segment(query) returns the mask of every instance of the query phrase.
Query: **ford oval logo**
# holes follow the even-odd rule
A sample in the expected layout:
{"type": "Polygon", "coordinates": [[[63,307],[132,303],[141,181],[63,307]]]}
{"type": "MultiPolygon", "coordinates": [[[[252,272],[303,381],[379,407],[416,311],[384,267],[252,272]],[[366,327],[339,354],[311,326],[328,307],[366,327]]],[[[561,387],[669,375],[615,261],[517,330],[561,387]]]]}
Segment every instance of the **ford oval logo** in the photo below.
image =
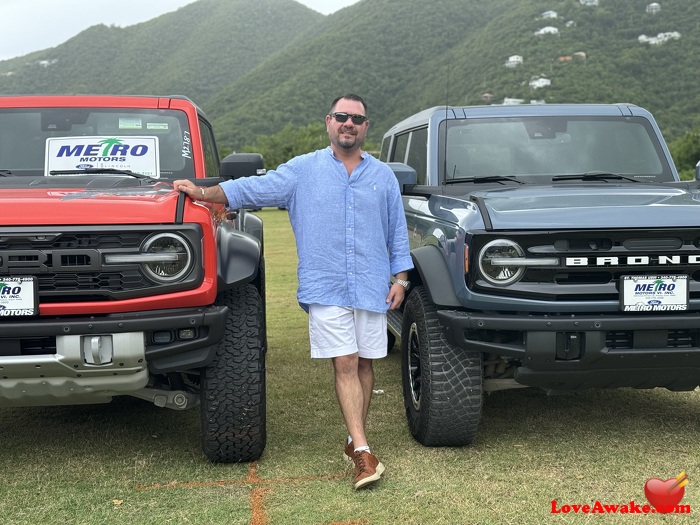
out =
{"type": "Polygon", "coordinates": [[[660,305],[663,303],[659,300],[649,300],[647,304],[654,306],[655,305],[660,305]]]}
{"type": "Polygon", "coordinates": [[[75,167],[78,169],[89,169],[95,167],[91,164],[80,164],[75,167]]]}

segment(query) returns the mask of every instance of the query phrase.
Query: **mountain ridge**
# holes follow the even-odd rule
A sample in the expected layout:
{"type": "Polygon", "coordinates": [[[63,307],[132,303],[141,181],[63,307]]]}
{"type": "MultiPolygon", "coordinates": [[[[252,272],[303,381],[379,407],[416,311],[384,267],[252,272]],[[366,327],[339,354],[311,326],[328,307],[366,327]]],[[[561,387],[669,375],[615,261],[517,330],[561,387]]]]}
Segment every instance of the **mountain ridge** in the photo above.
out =
{"type": "Polygon", "coordinates": [[[236,150],[262,136],[276,133],[290,123],[299,127],[322,121],[331,100],[340,93],[355,92],[367,99],[371,122],[369,138],[377,142],[389,125],[429,106],[498,103],[508,98],[546,102],[630,102],[653,112],[669,141],[700,125],[700,87],[693,77],[695,52],[700,46],[694,0],[663,0],[657,13],[647,13],[648,0],[599,0],[598,6],[586,6],[576,0],[362,0],[330,15],[322,15],[292,0],[200,0],[149,21],[125,28],[93,26],[58,47],[0,62],[0,93],[106,93],[185,94],[203,107],[212,120],[223,149],[236,150]],[[638,37],[676,31],[680,37],[655,46],[638,37]],[[522,56],[522,63],[507,68],[506,63],[512,56],[522,56]],[[556,34],[534,34],[546,27],[556,27],[556,34]],[[542,17],[547,11],[556,12],[556,18],[542,17]],[[533,87],[530,82],[539,79],[544,87],[533,87]]]}

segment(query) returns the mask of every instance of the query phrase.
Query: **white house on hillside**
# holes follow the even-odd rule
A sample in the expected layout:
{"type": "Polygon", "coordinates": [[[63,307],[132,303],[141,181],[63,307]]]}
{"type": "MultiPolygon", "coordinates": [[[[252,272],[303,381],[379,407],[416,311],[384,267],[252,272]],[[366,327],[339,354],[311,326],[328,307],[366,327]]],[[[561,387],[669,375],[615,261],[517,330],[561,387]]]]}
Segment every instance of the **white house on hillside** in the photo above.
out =
{"type": "Polygon", "coordinates": [[[514,55],[509,57],[505,64],[506,67],[510,68],[514,68],[518,66],[523,64],[523,57],[519,55],[514,55]]]}
{"type": "Polygon", "coordinates": [[[641,43],[647,43],[650,45],[660,45],[665,43],[671,40],[677,40],[681,38],[681,34],[675,30],[674,32],[670,32],[660,33],[654,37],[649,37],[643,34],[638,37],[638,41],[641,43]]]}
{"type": "Polygon", "coordinates": [[[597,0],[579,0],[580,4],[586,6],[597,6],[599,5],[599,1],[597,0]]]}
{"type": "Polygon", "coordinates": [[[540,29],[534,33],[536,36],[551,35],[557,35],[559,32],[558,28],[551,26],[547,26],[540,29]]]}
{"type": "Polygon", "coordinates": [[[652,14],[656,14],[660,12],[661,8],[660,4],[656,2],[655,2],[648,4],[646,7],[646,12],[652,14]]]}
{"type": "Polygon", "coordinates": [[[547,78],[543,77],[533,79],[529,82],[529,86],[533,89],[538,89],[551,85],[551,80],[547,78]]]}
{"type": "Polygon", "coordinates": [[[553,10],[549,10],[542,13],[541,16],[542,19],[556,19],[558,16],[557,12],[553,10]]]}

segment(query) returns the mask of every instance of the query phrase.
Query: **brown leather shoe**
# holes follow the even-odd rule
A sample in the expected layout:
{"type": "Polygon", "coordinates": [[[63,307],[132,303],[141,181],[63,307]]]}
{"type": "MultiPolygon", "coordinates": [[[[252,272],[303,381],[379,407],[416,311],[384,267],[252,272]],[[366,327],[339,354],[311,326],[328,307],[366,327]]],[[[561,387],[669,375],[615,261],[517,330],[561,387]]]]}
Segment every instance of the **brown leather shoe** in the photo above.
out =
{"type": "Polygon", "coordinates": [[[384,465],[379,461],[377,457],[370,453],[365,451],[355,452],[353,459],[355,466],[355,470],[354,487],[356,490],[364,487],[379,480],[385,469],[384,465]]]}
{"type": "Polygon", "coordinates": [[[344,459],[349,462],[353,462],[354,452],[354,445],[351,439],[350,442],[346,442],[344,449],[344,459]]]}

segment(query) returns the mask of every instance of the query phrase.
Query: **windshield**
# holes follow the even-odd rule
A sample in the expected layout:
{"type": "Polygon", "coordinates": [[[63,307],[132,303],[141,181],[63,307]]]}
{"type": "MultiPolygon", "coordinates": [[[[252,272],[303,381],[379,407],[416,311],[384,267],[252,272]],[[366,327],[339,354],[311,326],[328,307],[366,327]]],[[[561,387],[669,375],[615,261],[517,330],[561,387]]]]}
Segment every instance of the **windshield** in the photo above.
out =
{"type": "Polygon", "coordinates": [[[194,177],[188,120],[183,112],[172,110],[81,108],[24,108],[0,110],[0,169],[7,176],[48,176],[83,170],[95,172],[102,169],[129,171],[151,177],[194,177]]]}
{"type": "Polygon", "coordinates": [[[606,173],[626,176],[638,181],[661,182],[673,181],[673,176],[654,133],[646,119],[637,117],[619,118],[593,117],[520,117],[514,118],[468,119],[446,121],[442,125],[440,154],[441,177],[447,182],[475,177],[514,176],[535,181],[539,179],[549,182],[554,176],[606,173]]]}

